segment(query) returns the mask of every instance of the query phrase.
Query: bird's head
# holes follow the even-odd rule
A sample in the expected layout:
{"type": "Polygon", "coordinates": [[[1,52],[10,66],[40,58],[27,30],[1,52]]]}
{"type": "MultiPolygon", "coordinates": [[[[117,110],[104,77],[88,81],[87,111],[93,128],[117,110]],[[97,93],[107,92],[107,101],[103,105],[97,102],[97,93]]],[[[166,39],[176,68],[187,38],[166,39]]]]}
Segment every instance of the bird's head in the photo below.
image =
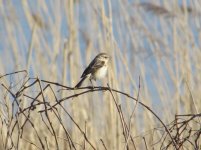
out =
{"type": "Polygon", "coordinates": [[[110,59],[112,58],[106,53],[101,53],[97,55],[96,58],[101,61],[103,61],[107,63],[109,60],[110,59]]]}

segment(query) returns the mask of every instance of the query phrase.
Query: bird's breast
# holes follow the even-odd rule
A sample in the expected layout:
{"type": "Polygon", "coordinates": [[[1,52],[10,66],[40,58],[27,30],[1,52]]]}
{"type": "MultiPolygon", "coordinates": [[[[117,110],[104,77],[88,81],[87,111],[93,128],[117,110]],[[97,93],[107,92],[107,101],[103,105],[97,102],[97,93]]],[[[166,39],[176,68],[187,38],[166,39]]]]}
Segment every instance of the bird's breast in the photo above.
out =
{"type": "Polygon", "coordinates": [[[107,73],[108,66],[104,66],[102,67],[96,71],[94,75],[95,79],[100,79],[105,77],[107,73]]]}

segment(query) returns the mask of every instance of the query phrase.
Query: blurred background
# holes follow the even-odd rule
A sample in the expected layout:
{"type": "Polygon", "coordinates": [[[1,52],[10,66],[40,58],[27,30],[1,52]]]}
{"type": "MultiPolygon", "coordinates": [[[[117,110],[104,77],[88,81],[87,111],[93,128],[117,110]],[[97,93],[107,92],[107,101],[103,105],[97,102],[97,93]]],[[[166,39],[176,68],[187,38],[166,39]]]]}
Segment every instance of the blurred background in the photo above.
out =
{"type": "MultiPolygon", "coordinates": [[[[104,81],[99,81],[93,84],[100,86],[107,86],[108,82],[112,88],[117,89],[129,94],[134,97],[137,97],[139,81],[140,76],[140,93],[139,100],[149,106],[166,123],[170,123],[174,118],[176,114],[189,114],[201,112],[201,95],[200,91],[201,87],[201,47],[200,43],[201,35],[201,1],[197,0],[170,0],[166,1],[158,0],[62,0],[55,1],[51,0],[0,0],[0,75],[20,70],[27,70],[29,77],[35,77],[73,87],[79,80],[84,69],[97,54],[101,52],[107,52],[112,58],[108,75],[104,81]]],[[[103,139],[108,149],[123,149],[125,144],[123,138],[118,114],[109,92],[101,92],[99,93],[92,93],[79,97],[72,101],[66,101],[62,103],[71,114],[81,127],[87,126],[87,135],[94,145],[99,149],[103,149],[99,139],[103,139]]],[[[142,136],[147,131],[161,125],[151,114],[139,106],[136,111],[131,123],[131,133],[133,137],[140,135],[136,139],[136,147],[140,148],[144,148],[141,142],[142,136]]],[[[122,109],[127,122],[135,106],[135,102],[119,95],[115,95],[122,109]]],[[[79,138],[81,133],[71,125],[69,118],[64,115],[63,117],[73,138],[77,143],[81,143],[84,138],[79,138]]],[[[24,77],[19,74],[14,77],[7,78],[8,84],[16,84],[17,80],[21,80],[24,77]]],[[[70,96],[73,92],[63,91],[57,93],[59,97],[70,96]]],[[[33,88],[29,92],[30,96],[36,94],[37,90],[33,88]]],[[[26,138],[34,140],[31,130],[26,138]]],[[[154,137],[158,139],[162,133],[158,132],[154,137]]],[[[38,131],[44,128],[42,125],[37,127],[38,131]]],[[[28,147],[29,143],[24,143],[24,147],[28,147]]],[[[62,136],[62,131],[59,131],[58,135],[62,136]]],[[[146,139],[150,139],[152,135],[148,135],[146,139]]],[[[49,100],[53,102],[50,95],[49,100]]],[[[86,82],[85,85],[91,84],[86,82]]],[[[50,136],[48,141],[51,142],[50,136]]],[[[56,146],[52,143],[52,147],[56,146]]]]}

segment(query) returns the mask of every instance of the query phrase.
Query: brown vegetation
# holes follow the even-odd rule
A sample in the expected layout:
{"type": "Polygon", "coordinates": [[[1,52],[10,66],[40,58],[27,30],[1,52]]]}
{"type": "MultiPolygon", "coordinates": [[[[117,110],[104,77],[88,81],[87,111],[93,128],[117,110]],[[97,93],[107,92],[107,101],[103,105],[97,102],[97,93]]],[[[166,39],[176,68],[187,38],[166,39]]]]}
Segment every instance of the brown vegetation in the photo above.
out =
{"type": "Polygon", "coordinates": [[[201,145],[200,140],[201,123],[200,119],[201,107],[200,99],[201,95],[201,47],[200,43],[201,35],[200,4],[198,0],[178,2],[174,0],[163,1],[157,0],[142,3],[138,2],[111,0],[99,1],[90,0],[36,1],[22,0],[18,2],[10,0],[1,0],[0,5],[0,90],[0,149],[101,149],[115,150],[130,149],[200,149],[201,145]],[[81,73],[94,56],[100,52],[106,52],[112,56],[112,60],[107,78],[103,81],[95,84],[99,86],[92,89],[86,81],[83,88],[76,90],[72,88],[79,81],[81,73]]]}

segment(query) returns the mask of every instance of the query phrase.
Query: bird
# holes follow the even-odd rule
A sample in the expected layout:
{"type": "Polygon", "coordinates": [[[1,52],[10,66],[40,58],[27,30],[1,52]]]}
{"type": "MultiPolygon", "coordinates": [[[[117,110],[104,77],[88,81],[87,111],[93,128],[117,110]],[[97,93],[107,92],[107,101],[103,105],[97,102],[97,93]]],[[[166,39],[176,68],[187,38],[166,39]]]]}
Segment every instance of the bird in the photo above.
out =
{"type": "Polygon", "coordinates": [[[75,87],[75,88],[79,88],[86,79],[89,79],[91,83],[93,88],[94,88],[92,81],[92,80],[101,79],[105,77],[107,73],[108,69],[108,61],[109,61],[111,57],[106,53],[99,53],[91,62],[88,66],[84,71],[81,76],[81,80],[79,81],[75,87]]]}

